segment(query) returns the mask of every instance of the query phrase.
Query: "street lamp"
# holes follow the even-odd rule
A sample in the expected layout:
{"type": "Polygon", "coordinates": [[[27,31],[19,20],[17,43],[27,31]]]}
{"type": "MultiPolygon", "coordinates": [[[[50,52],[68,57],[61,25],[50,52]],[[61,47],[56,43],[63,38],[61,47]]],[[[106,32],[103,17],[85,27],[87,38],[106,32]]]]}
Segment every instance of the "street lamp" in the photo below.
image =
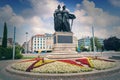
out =
{"type": "Polygon", "coordinates": [[[93,41],[93,45],[94,57],[95,55],[95,44],[94,33],[94,27],[92,25],[92,33],[93,39],[92,37],[93,41]]]}
{"type": "Polygon", "coordinates": [[[16,31],[16,27],[14,27],[14,35],[13,40],[14,38],[13,43],[13,61],[15,57],[15,37],[16,31]]]}
{"type": "Polygon", "coordinates": [[[89,43],[89,48],[91,53],[91,41],[89,35],[88,37],[89,43]]]}
{"type": "MultiPolygon", "coordinates": [[[[14,31],[13,40],[13,53],[12,58],[14,61],[15,57],[15,43],[16,31],[16,27],[14,27],[14,31]]],[[[15,14],[13,14],[12,16],[14,19],[15,14]]]]}
{"type": "Polygon", "coordinates": [[[28,51],[28,41],[27,43],[28,32],[26,32],[26,54],[28,51]]]}

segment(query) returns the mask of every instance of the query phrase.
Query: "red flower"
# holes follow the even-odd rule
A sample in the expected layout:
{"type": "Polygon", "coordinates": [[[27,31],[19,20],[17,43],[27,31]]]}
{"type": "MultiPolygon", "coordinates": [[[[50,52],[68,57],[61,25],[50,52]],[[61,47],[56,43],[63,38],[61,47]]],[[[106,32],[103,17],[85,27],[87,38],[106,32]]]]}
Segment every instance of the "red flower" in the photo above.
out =
{"type": "Polygon", "coordinates": [[[83,64],[85,64],[89,66],[90,68],[91,66],[89,62],[88,58],[79,58],[81,59],[76,59],[76,61],[81,62],[83,64]]]}
{"type": "Polygon", "coordinates": [[[72,60],[57,60],[59,61],[71,64],[83,67],[83,65],[81,64],[79,64],[72,60]]]}
{"type": "Polygon", "coordinates": [[[33,69],[35,64],[41,60],[43,59],[39,58],[33,58],[35,59],[32,59],[36,61],[26,69],[27,72],[31,72],[29,71],[33,69]]]}
{"type": "Polygon", "coordinates": [[[55,61],[45,62],[43,60],[45,59],[43,58],[37,58],[39,59],[35,59],[37,60],[26,69],[26,72],[30,72],[33,68],[36,68],[44,65],[47,64],[54,62],[55,61]],[[43,61],[42,62],[41,64],[35,65],[38,63],[40,62],[38,61],[43,61]]]}

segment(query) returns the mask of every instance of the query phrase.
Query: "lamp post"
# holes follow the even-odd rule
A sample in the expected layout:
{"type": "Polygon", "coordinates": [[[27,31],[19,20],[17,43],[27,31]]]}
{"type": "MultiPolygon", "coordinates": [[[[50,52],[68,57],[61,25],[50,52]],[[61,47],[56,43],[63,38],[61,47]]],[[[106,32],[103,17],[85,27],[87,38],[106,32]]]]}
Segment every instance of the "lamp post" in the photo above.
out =
{"type": "Polygon", "coordinates": [[[95,44],[94,33],[94,27],[92,25],[92,33],[93,39],[92,37],[93,41],[93,45],[94,57],[95,55],[95,44]]]}
{"type": "Polygon", "coordinates": [[[13,61],[15,57],[15,37],[16,31],[16,27],[14,27],[14,35],[13,40],[14,38],[13,43],[13,61]]]}
{"type": "Polygon", "coordinates": [[[88,37],[89,43],[89,48],[91,53],[91,41],[89,35],[88,37]]]}
{"type": "Polygon", "coordinates": [[[28,51],[28,41],[27,43],[28,32],[26,32],[26,54],[28,51]]]}
{"type": "MultiPolygon", "coordinates": [[[[14,29],[13,40],[13,53],[12,58],[14,61],[15,57],[15,43],[16,31],[16,27],[14,25],[14,29]]],[[[14,18],[15,14],[12,14],[12,18],[14,18]]]]}

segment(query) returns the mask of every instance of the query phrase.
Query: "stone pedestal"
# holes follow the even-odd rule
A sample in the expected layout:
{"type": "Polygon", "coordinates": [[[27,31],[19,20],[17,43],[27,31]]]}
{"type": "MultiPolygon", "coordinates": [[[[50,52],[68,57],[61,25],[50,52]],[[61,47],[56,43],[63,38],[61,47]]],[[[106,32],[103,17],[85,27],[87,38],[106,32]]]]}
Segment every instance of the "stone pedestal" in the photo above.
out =
{"type": "Polygon", "coordinates": [[[70,53],[68,54],[72,53],[76,53],[76,46],[73,42],[73,33],[71,32],[55,32],[54,35],[54,43],[53,52],[56,53],[60,53],[58,54],[62,53],[66,53],[64,54],[70,53]]]}
{"type": "Polygon", "coordinates": [[[51,59],[63,59],[74,58],[78,58],[82,56],[80,55],[76,52],[76,45],[72,42],[74,42],[73,39],[73,33],[71,32],[55,32],[54,35],[54,41],[53,52],[48,54],[47,56],[46,54],[46,58],[51,59]]]}

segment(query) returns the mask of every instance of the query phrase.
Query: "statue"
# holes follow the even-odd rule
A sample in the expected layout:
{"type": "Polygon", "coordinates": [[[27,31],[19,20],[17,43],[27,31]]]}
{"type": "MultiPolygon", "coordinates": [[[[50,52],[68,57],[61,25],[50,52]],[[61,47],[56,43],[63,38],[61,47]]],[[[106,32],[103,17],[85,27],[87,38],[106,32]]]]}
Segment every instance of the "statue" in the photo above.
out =
{"type": "Polygon", "coordinates": [[[54,17],[54,28],[56,32],[71,32],[71,28],[73,23],[73,19],[75,19],[76,18],[74,14],[69,14],[69,12],[67,11],[65,6],[63,6],[63,10],[61,12],[60,7],[61,9],[60,5],[58,5],[58,9],[55,10],[54,17]],[[71,25],[70,27],[70,24],[69,19],[71,19],[72,20],[71,25]]]}
{"type": "Polygon", "coordinates": [[[55,10],[54,17],[54,28],[56,32],[57,30],[57,32],[61,31],[62,21],[62,13],[60,9],[61,8],[60,5],[58,5],[58,9],[55,10]]]}

